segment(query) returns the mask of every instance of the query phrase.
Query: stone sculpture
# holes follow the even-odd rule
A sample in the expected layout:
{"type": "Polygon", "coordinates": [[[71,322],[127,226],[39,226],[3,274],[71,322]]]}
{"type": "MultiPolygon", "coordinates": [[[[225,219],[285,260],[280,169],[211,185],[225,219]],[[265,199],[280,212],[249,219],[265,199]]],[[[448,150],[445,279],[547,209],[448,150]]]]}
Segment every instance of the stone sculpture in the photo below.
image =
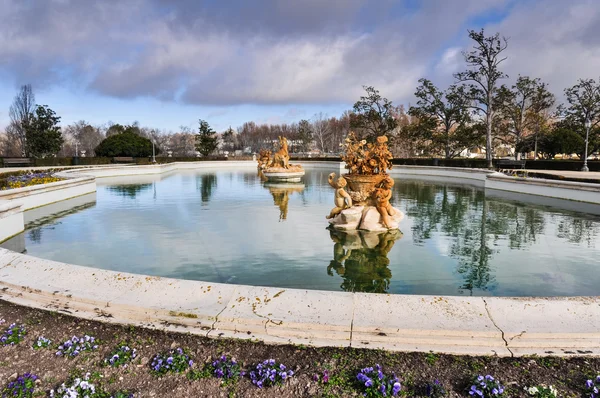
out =
{"type": "Polygon", "coordinates": [[[279,136],[279,148],[271,159],[271,151],[266,149],[261,149],[259,154],[258,163],[258,168],[263,170],[265,176],[268,180],[277,181],[298,182],[305,173],[301,165],[293,165],[289,163],[288,143],[286,138],[279,136]]]}
{"type": "Polygon", "coordinates": [[[345,179],[341,175],[335,182],[335,173],[331,173],[328,178],[328,181],[331,186],[336,189],[335,193],[334,202],[335,206],[330,213],[326,218],[331,220],[333,218],[345,209],[352,207],[352,200],[349,194],[345,190],[347,183],[345,179]]]}
{"type": "Polygon", "coordinates": [[[382,223],[388,228],[392,228],[392,224],[390,218],[396,215],[397,211],[393,208],[389,202],[391,198],[392,194],[391,188],[392,188],[394,184],[394,180],[390,176],[386,176],[386,178],[381,182],[380,187],[375,189],[373,196],[375,200],[375,205],[382,219],[382,223]]]}
{"type": "Polygon", "coordinates": [[[349,172],[342,177],[347,183],[348,194],[351,205],[347,206],[338,206],[340,190],[336,184],[332,184],[335,174],[330,175],[329,179],[330,183],[336,190],[335,198],[336,206],[328,217],[330,223],[335,229],[347,230],[362,229],[372,231],[385,231],[391,229],[396,229],[403,216],[402,212],[392,207],[390,202],[394,180],[387,174],[387,170],[392,168],[392,155],[387,146],[388,139],[384,136],[379,136],[374,143],[369,143],[365,140],[359,140],[352,131],[345,140],[345,153],[342,157],[349,172]],[[340,210],[336,210],[340,207],[344,207],[340,210]]]}
{"type": "Polygon", "coordinates": [[[270,166],[272,162],[271,157],[271,151],[266,149],[261,149],[257,160],[258,162],[258,168],[262,170],[270,166]]]}
{"type": "Polygon", "coordinates": [[[288,144],[286,138],[281,136],[277,138],[279,139],[280,148],[274,155],[272,163],[273,167],[280,167],[286,169],[290,169],[289,161],[288,144]]]}

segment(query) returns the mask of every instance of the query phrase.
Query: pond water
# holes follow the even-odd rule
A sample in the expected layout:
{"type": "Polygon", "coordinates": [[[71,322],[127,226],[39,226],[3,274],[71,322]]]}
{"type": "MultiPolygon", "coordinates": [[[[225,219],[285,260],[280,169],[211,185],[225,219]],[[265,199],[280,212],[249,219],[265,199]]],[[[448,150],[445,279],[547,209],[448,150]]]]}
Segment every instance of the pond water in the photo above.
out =
{"type": "Polygon", "coordinates": [[[333,190],[327,183],[328,170],[308,170],[302,183],[277,185],[262,182],[253,169],[207,170],[146,177],[99,179],[95,201],[30,223],[23,235],[26,252],[35,256],[75,264],[135,273],[214,282],[355,292],[444,295],[542,296],[600,295],[600,216],[576,211],[583,205],[565,202],[572,210],[540,205],[542,198],[495,193],[473,186],[396,177],[392,203],[406,214],[398,232],[378,233],[329,231],[325,217],[333,206],[333,190]]]}

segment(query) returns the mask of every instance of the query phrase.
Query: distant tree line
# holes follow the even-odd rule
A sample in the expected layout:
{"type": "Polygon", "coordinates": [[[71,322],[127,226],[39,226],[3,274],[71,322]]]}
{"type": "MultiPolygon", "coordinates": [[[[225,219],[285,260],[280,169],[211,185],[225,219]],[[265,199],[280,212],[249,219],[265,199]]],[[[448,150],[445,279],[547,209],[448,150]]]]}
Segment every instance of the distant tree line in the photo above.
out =
{"type": "Polygon", "coordinates": [[[585,150],[586,125],[589,125],[588,155],[600,151],[600,82],[593,79],[579,79],[575,85],[564,90],[565,103],[559,104],[547,84],[535,77],[518,76],[513,85],[500,84],[508,77],[502,70],[509,41],[498,34],[486,36],[484,30],[468,32],[474,46],[464,54],[465,71],[454,74],[454,83],[444,89],[425,78],[420,79],[415,91],[416,103],[406,110],[403,106],[395,106],[372,86],[364,86],[365,93],[352,108],[336,118],[320,113],[296,123],[270,124],[245,123],[235,129],[231,127],[220,133],[213,130],[207,121],[200,119],[197,131],[183,125],[175,132],[143,127],[137,122],[127,125],[111,123],[96,127],[84,120],[60,127],[60,118],[47,105],[37,105],[31,85],[22,86],[9,109],[10,122],[4,133],[0,133],[0,155],[35,157],[66,156],[150,156],[153,142],[156,154],[181,157],[208,156],[218,151],[250,154],[275,145],[279,136],[287,136],[292,153],[311,153],[338,156],[342,142],[351,129],[362,138],[372,142],[378,135],[387,134],[395,157],[460,157],[474,151],[485,155],[490,166],[493,157],[511,155],[518,159],[522,153],[533,152],[535,158],[552,158],[557,154],[576,154],[582,157],[585,150]]]}

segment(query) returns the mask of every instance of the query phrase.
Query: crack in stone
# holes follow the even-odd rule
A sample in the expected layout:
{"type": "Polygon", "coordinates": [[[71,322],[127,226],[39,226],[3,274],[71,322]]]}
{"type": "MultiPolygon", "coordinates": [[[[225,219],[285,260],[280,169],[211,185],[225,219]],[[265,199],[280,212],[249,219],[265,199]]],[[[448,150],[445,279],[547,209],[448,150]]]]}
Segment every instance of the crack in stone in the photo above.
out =
{"type": "Polygon", "coordinates": [[[224,307],[215,317],[215,319],[211,326],[211,328],[207,331],[206,336],[207,337],[209,337],[209,333],[214,330],[215,330],[215,326],[218,321],[218,317],[227,309],[228,305],[228,302],[224,307]]]}
{"type": "Polygon", "coordinates": [[[514,358],[514,354],[508,345],[508,342],[505,337],[504,331],[497,325],[492,316],[487,304],[486,300],[482,298],[487,313],[489,318],[493,324],[501,333],[502,340],[504,341],[506,349],[510,352],[512,358],[513,356],[514,358]]]}
{"type": "Polygon", "coordinates": [[[355,301],[355,297],[353,297],[353,307],[351,323],[350,338],[349,347],[352,347],[353,337],[353,325],[355,314],[355,306],[356,308],[355,301]]]}

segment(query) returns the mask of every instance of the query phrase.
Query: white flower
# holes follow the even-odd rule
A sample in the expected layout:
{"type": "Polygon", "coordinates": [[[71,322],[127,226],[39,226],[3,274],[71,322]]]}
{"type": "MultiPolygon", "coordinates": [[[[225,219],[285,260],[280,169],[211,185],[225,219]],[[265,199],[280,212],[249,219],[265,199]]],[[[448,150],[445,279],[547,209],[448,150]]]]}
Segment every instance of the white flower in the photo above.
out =
{"type": "Polygon", "coordinates": [[[529,395],[534,396],[539,392],[538,388],[534,386],[535,387],[530,387],[526,389],[529,395]]]}

